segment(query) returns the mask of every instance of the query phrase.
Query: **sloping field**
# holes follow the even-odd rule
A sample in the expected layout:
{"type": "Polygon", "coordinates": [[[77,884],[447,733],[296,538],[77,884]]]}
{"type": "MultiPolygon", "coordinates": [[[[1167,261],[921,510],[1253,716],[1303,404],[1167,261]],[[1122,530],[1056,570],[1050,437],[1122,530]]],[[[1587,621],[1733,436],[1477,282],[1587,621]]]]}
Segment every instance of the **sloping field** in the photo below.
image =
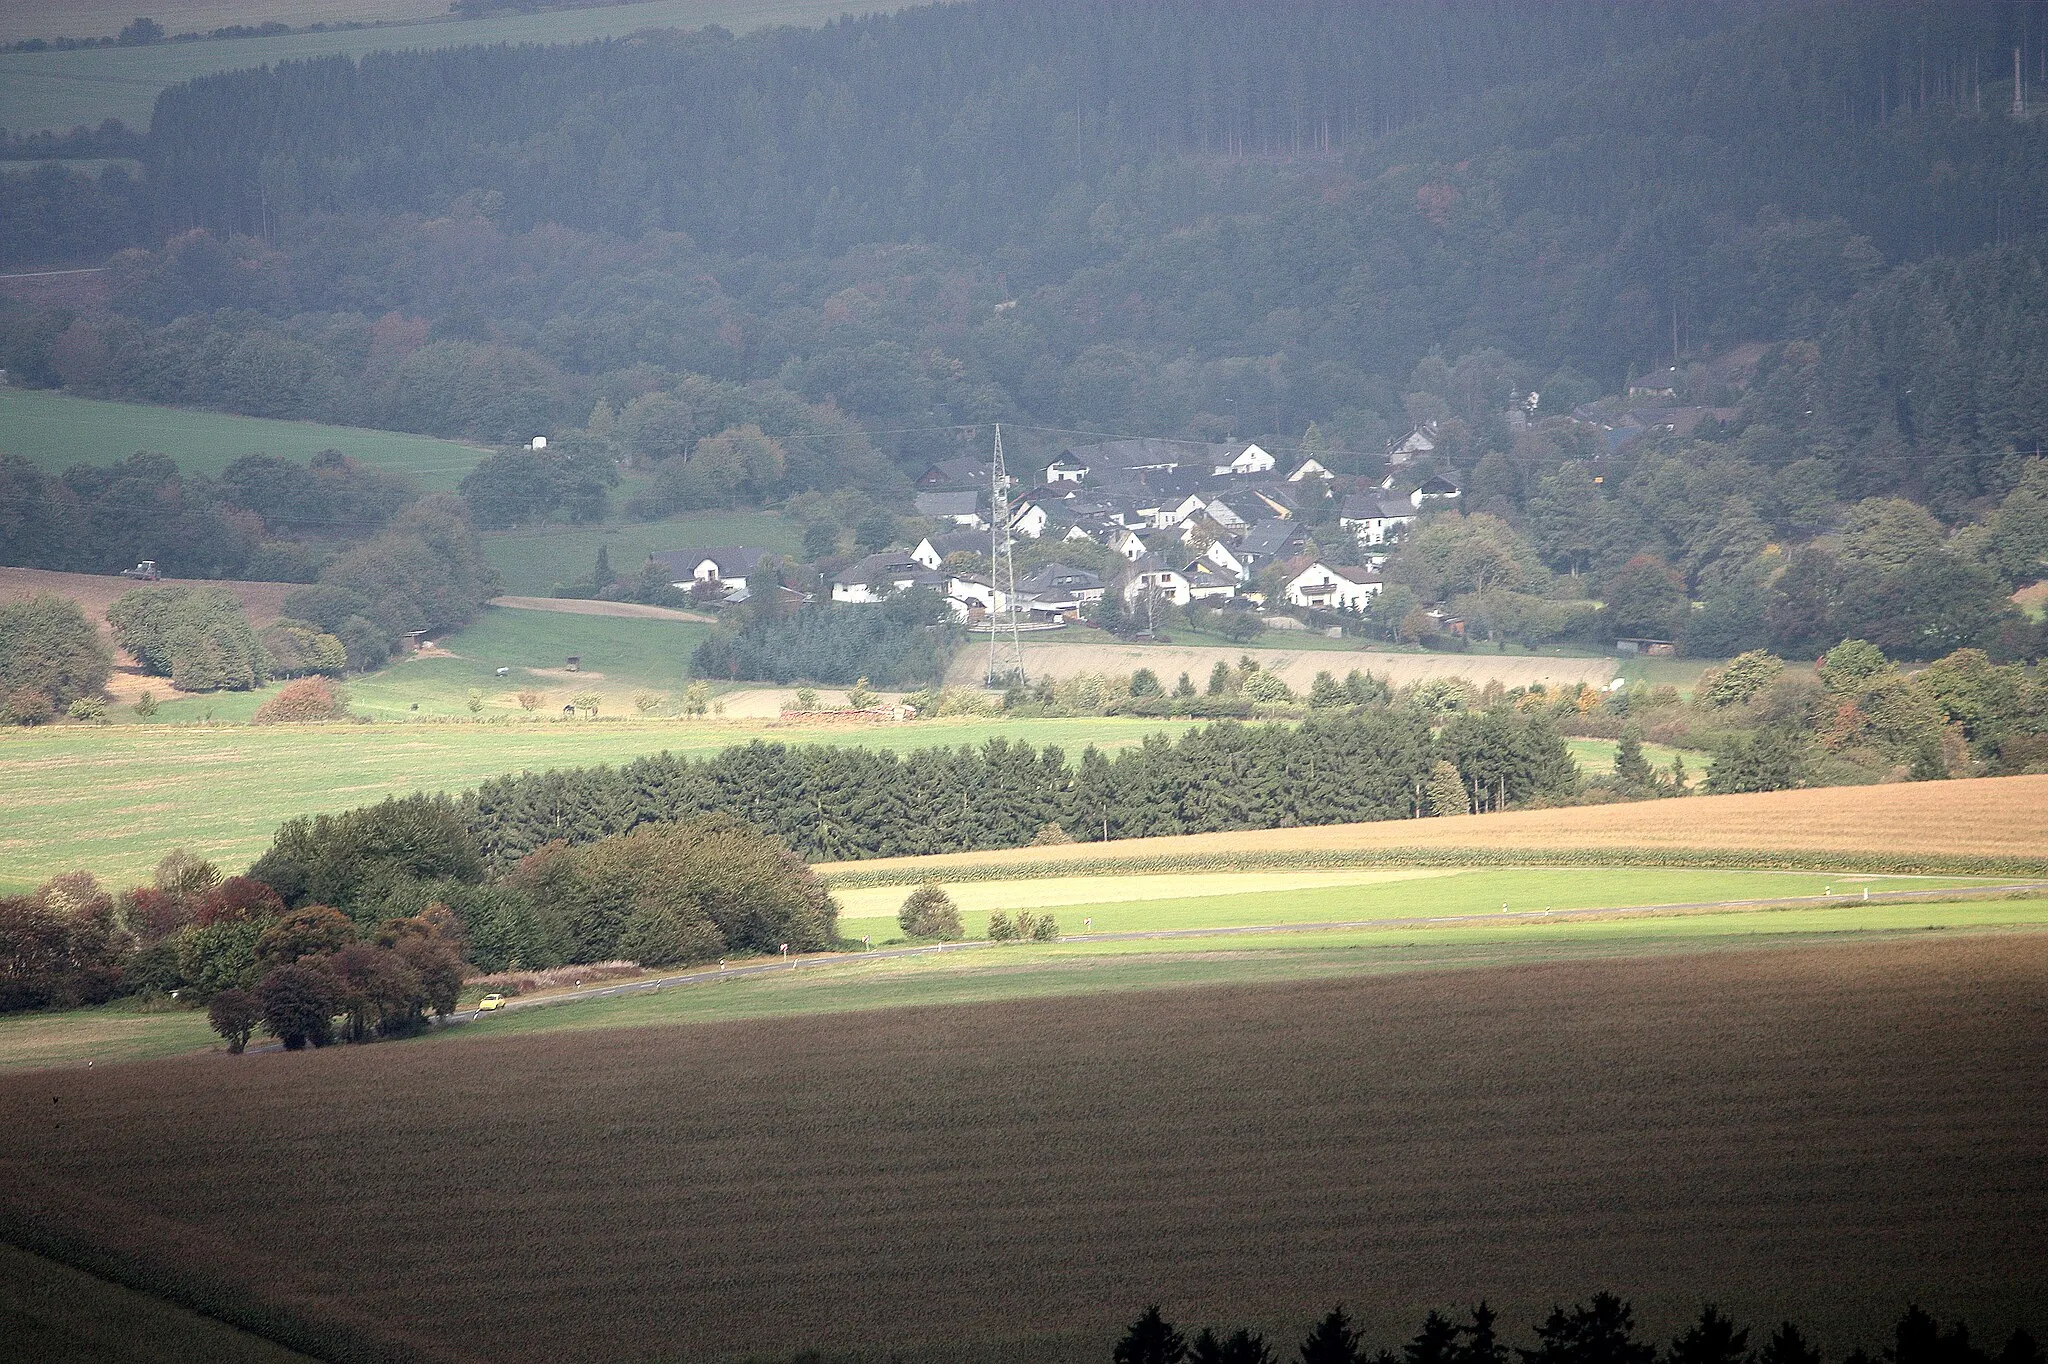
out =
{"type": "MultiPolygon", "coordinates": [[[[88,618],[105,628],[105,611],[117,598],[139,587],[152,585],[114,575],[77,574],[15,567],[0,567],[0,600],[48,592],[74,600],[88,618]]],[[[300,584],[217,580],[192,580],[164,578],[156,586],[218,589],[231,594],[243,605],[253,627],[260,629],[281,616],[284,597],[299,588],[300,584]]],[[[159,695],[168,689],[168,682],[160,680],[159,695]]]]}
{"type": "Polygon", "coordinates": [[[8,1237],[246,1319],[263,1312],[311,1353],[380,1342],[445,1359],[723,1359],[816,1347],[879,1359],[1102,1360],[1120,1325],[1151,1301],[1177,1321],[1250,1323],[1289,1341],[1333,1302],[1346,1303],[1374,1346],[1397,1343],[1428,1308],[1489,1297],[1516,1342],[1548,1306],[1607,1286],[1634,1299],[1647,1332],[1663,1336],[1708,1299],[1751,1321],[1801,1320],[1835,1356],[1880,1334],[1909,1299],[1997,1339],[2048,1297],[2048,936],[2018,934],[913,1009],[827,1017],[165,1062],[0,1077],[0,1223],[8,1237]]]}
{"type": "MultiPolygon", "coordinates": [[[[170,455],[183,474],[216,474],[243,454],[264,453],[301,462],[322,450],[335,449],[370,466],[410,475],[426,490],[452,490],[487,451],[477,446],[415,434],[250,417],[199,410],[87,399],[59,393],[0,388],[0,451],[25,458],[54,473],[76,464],[108,464],[145,450],[170,455]]],[[[7,63],[21,58],[0,55],[0,107],[7,103],[7,63]]],[[[158,48],[125,48],[108,53],[151,53],[158,48]]],[[[94,52],[34,55],[97,56],[94,52]]],[[[190,50],[215,44],[188,44],[176,50],[190,50]]],[[[0,126],[20,127],[0,117],[0,126]]]]}
{"type": "MultiPolygon", "coordinates": [[[[715,24],[740,32],[781,24],[818,24],[852,8],[894,9],[892,5],[852,7],[844,0],[646,0],[640,3],[436,23],[139,47],[0,54],[0,126],[22,131],[98,124],[104,118],[118,118],[135,128],[148,128],[157,94],[170,85],[216,72],[338,54],[356,56],[379,50],[520,42],[566,42],[625,35],[647,28],[694,28],[715,24]]],[[[68,30],[52,19],[12,20],[5,27],[26,37],[106,33],[105,21],[79,13],[68,30]]],[[[240,22],[254,24],[270,18],[303,23],[312,6],[303,0],[260,0],[240,22]]],[[[380,18],[391,0],[321,5],[318,18],[333,21],[380,18]]],[[[62,13],[87,8],[83,0],[60,0],[62,13]]],[[[172,14],[158,16],[169,26],[172,14]]]]}
{"type": "MultiPolygon", "coordinates": [[[[1025,669],[1028,676],[1060,678],[1085,673],[1125,675],[1141,668],[1151,668],[1170,688],[1182,671],[1200,688],[1218,661],[1233,666],[1247,652],[1297,691],[1306,693],[1317,672],[1328,671],[1340,679],[1355,667],[1398,686],[1433,678],[1460,676],[1481,685],[1496,679],[1509,688],[1539,682],[1551,688],[1579,683],[1601,686],[1616,675],[1617,660],[1606,658],[1567,658],[1465,654],[1414,654],[1358,650],[1213,647],[1025,641],[1025,669]]],[[[979,685],[986,670],[986,653],[967,648],[957,656],[947,679],[954,685],[979,685]]]]}
{"type": "MultiPolygon", "coordinates": [[[[983,742],[993,736],[1077,752],[1091,742],[1106,750],[1131,746],[1164,727],[1158,722],[1109,718],[1021,721],[940,719],[904,725],[782,725],[773,721],[601,720],[595,723],[561,718],[557,699],[551,720],[308,726],[172,725],[58,726],[0,730],[0,888],[12,890],[82,866],[121,886],[143,879],[166,850],[182,846],[239,870],[266,848],[279,823],[296,815],[335,811],[418,790],[456,792],[485,778],[530,770],[624,762],[666,750],[698,758],[753,739],[909,749],[983,742]]],[[[254,703],[246,696],[174,702],[184,709],[254,703]]],[[[601,622],[677,632],[697,627],[659,622],[601,622]]],[[[440,669],[475,660],[427,659],[404,667],[440,669]]],[[[570,689],[576,674],[549,684],[553,695],[570,689]]],[[[394,683],[383,694],[386,705],[401,694],[394,683]]],[[[388,672],[359,687],[371,694],[388,672]]]]}
{"type": "Polygon", "coordinates": [[[1716,854],[1794,854],[1823,859],[1839,856],[1842,866],[1905,870],[1893,863],[1966,868],[1974,858],[2048,864],[2048,775],[1818,789],[1278,830],[1219,833],[827,864],[817,870],[846,884],[907,884],[925,878],[1000,877],[1143,869],[1195,870],[1208,865],[1254,870],[1263,866],[1370,863],[1375,854],[1476,852],[1479,862],[1501,853],[1563,856],[1624,850],[1716,854]]]}

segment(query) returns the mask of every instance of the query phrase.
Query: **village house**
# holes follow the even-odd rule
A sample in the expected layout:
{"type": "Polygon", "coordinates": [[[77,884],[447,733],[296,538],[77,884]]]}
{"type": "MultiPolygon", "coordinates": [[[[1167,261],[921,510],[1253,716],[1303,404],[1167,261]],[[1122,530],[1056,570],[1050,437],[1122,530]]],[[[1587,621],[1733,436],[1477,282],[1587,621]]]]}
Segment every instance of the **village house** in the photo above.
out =
{"type": "Polygon", "coordinates": [[[975,490],[921,491],[914,496],[914,507],[917,514],[931,519],[951,521],[955,525],[971,529],[986,529],[988,524],[981,513],[981,495],[975,490]]]}
{"type": "Polygon", "coordinates": [[[1081,604],[1102,600],[1106,590],[1102,578],[1093,571],[1053,562],[1018,580],[1018,592],[1037,595],[1059,593],[1071,595],[1081,604]]]}
{"type": "Polygon", "coordinates": [[[896,549],[869,555],[832,577],[831,600],[844,603],[878,603],[894,592],[922,586],[942,591],[946,586],[945,580],[906,550],[896,549]]]}
{"type": "Polygon", "coordinates": [[[1348,496],[1340,509],[1339,524],[1352,534],[1361,547],[1386,544],[1419,519],[1420,513],[1416,505],[1407,498],[1383,492],[1375,492],[1348,496]]]}
{"type": "Polygon", "coordinates": [[[1269,472],[1276,467],[1277,462],[1273,456],[1255,444],[1247,444],[1237,453],[1227,460],[1214,464],[1212,469],[1216,475],[1248,475],[1269,472]]]}
{"type": "Polygon", "coordinates": [[[1286,481],[1290,483],[1299,483],[1307,479],[1334,480],[1336,475],[1315,458],[1311,457],[1305,460],[1288,475],[1286,481]]]}
{"type": "Polygon", "coordinates": [[[991,547],[989,537],[985,534],[968,531],[956,531],[923,538],[916,547],[909,552],[911,557],[928,569],[938,571],[948,556],[958,553],[974,553],[986,557],[991,547]]]}
{"type": "Polygon", "coordinates": [[[1362,611],[1381,590],[1383,585],[1379,575],[1363,567],[1325,564],[1319,560],[1288,581],[1284,590],[1284,597],[1288,604],[1299,607],[1332,610],[1362,611]]]}
{"type": "Polygon", "coordinates": [[[1396,467],[1434,454],[1437,447],[1438,423],[1432,419],[1414,428],[1404,437],[1389,442],[1387,450],[1388,465],[1396,467]]]}
{"type": "Polygon", "coordinates": [[[1149,553],[1133,562],[1133,573],[1123,589],[1123,596],[1127,603],[1135,602],[1155,591],[1162,600],[1177,605],[1186,605],[1191,598],[1189,581],[1184,572],[1165,560],[1149,553]]]}
{"type": "Polygon", "coordinates": [[[686,591],[698,583],[710,582],[730,585],[744,582],[773,551],[764,548],[739,546],[650,552],[649,560],[669,574],[673,586],[686,591]]]}

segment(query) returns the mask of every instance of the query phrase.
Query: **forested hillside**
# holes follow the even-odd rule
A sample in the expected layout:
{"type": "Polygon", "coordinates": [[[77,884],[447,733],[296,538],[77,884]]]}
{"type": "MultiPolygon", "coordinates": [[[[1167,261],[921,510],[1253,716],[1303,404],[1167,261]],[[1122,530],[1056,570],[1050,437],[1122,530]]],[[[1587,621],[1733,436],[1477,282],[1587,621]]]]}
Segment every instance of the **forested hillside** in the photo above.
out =
{"type": "MultiPolygon", "coordinates": [[[[17,381],[109,395],[509,441],[547,430],[573,459],[667,470],[642,514],[850,486],[901,505],[904,476],[957,449],[960,426],[999,420],[1060,431],[1256,439],[1376,479],[1386,438],[1438,420],[1437,460],[1557,574],[1611,576],[1638,550],[1670,561],[1691,597],[1755,593],[1756,554],[1837,531],[1863,498],[1907,496],[1953,531],[1990,517],[2048,431],[2048,120],[2014,114],[2013,60],[2048,91],[2048,8],[2035,2],[1756,4],[1130,4],[955,4],[752,35],[661,32],[584,45],[479,47],[294,63],[196,80],[161,97],[137,175],[0,181],[0,259],[111,262],[109,309],[0,311],[0,358],[17,381]],[[1614,451],[1562,417],[1654,368],[1669,402],[1714,408],[1714,422],[1614,451]],[[710,484],[681,474],[699,441],[747,424],[766,434],[774,454],[710,484]],[[1529,392],[1541,398],[1530,430],[1505,420],[1529,392]]],[[[2025,546],[1995,563],[2004,591],[2048,572],[2025,546]]],[[[598,497],[494,513],[572,517],[598,497]]],[[[1754,619],[1720,631],[1720,647],[1762,642],[1754,619]]]]}

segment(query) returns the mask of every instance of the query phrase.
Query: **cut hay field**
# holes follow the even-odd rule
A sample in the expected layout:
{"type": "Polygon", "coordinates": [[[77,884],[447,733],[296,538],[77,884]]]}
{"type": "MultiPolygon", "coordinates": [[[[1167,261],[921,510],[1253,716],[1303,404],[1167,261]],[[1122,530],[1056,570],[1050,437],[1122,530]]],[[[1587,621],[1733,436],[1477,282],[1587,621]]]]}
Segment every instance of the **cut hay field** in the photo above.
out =
{"type": "MultiPolygon", "coordinates": [[[[487,451],[476,446],[414,434],[240,416],[190,409],[87,399],[54,392],[0,388],[0,451],[25,458],[54,473],[76,464],[107,464],[146,450],[171,456],[184,474],[215,474],[239,456],[260,452],[302,462],[321,450],[334,449],[374,467],[410,475],[426,490],[451,490],[487,451]]],[[[0,90],[6,90],[5,63],[19,59],[0,54],[0,90]]],[[[0,117],[0,126],[19,127],[0,117]]]]}
{"type": "MultiPolygon", "coordinates": [[[[552,719],[479,724],[465,721],[318,726],[169,725],[63,726],[0,732],[0,889],[15,889],[81,866],[122,885],[142,878],[164,852],[181,845],[237,869],[259,855],[283,818],[342,809],[417,790],[454,792],[485,778],[526,770],[618,763],[665,750],[700,757],[756,738],[907,749],[982,742],[992,736],[1043,745],[1125,747],[1171,724],[1130,719],[1006,721],[940,719],[899,726],[784,725],[774,721],[568,720],[552,719]]],[[[359,700],[364,708],[401,702],[407,693],[364,685],[359,700]]],[[[459,689],[462,676],[422,681],[459,689]]],[[[431,658],[406,667],[442,666],[431,658]]],[[[668,631],[694,628],[654,622],[668,631]]]]}
{"type": "MultiPolygon", "coordinates": [[[[357,57],[378,50],[435,48],[474,44],[570,42],[625,35],[648,28],[695,28],[717,24],[738,33],[785,24],[820,24],[850,9],[892,9],[896,5],[850,6],[843,0],[645,0],[641,3],[387,27],[136,47],[0,54],[0,126],[20,131],[90,125],[115,117],[136,128],[148,128],[157,94],[167,86],[217,72],[333,55],[357,57]]],[[[91,0],[59,0],[58,5],[37,5],[35,20],[11,19],[6,27],[25,36],[93,35],[111,31],[91,0]],[[74,27],[59,29],[60,16],[74,27]]],[[[319,4],[317,17],[330,21],[377,18],[391,0],[347,0],[340,4],[319,4]]],[[[307,11],[311,0],[259,0],[254,6],[235,5],[263,17],[236,21],[260,24],[271,10],[307,11]]],[[[172,14],[157,16],[169,27],[172,14]]],[[[132,13],[112,25],[117,30],[132,13]]]]}
{"type": "MultiPolygon", "coordinates": [[[[1169,687],[1182,671],[1201,686],[1217,662],[1234,665],[1239,656],[1251,651],[1264,669],[1278,675],[1298,692],[1306,693],[1317,672],[1330,671],[1340,679],[1354,667],[1399,686],[1434,678],[1461,676],[1481,685],[1496,679],[1509,688],[1539,682],[1551,688],[1576,684],[1603,685],[1617,674],[1618,661],[1610,658],[1474,653],[1401,653],[1348,648],[1335,641],[1304,642],[1270,633],[1258,643],[1264,647],[1150,645],[1122,643],[1091,630],[1080,641],[1025,641],[1025,665],[1028,676],[1060,678],[1085,673],[1126,675],[1140,668],[1151,668],[1169,687]]],[[[947,679],[955,685],[975,685],[983,668],[969,649],[961,651],[947,679]]]]}
{"type": "Polygon", "coordinates": [[[1123,1323],[1152,1301],[1178,1322],[1247,1323],[1289,1342],[1333,1302],[1345,1302],[1374,1348],[1404,1339],[1428,1308],[1489,1298],[1516,1342],[1551,1304],[1609,1287],[1632,1299],[1648,1334],[1664,1338],[1708,1298],[1748,1321],[1800,1320],[1830,1352],[1872,1344],[1909,1300],[1996,1339],[2048,1299],[2048,933],[1958,936],[1134,992],[661,1028],[491,1036],[242,1058],[211,1057],[0,1076],[0,1216],[9,1238],[252,1318],[320,1354],[378,1345],[446,1359],[739,1359],[821,1349],[838,1359],[1100,1361],[1123,1323]]]}
{"type": "Polygon", "coordinates": [[[847,885],[1157,870],[1276,869],[1288,865],[1398,864],[1409,853],[1450,862],[1569,858],[1585,852],[1590,860],[1755,854],[1833,861],[1848,869],[1897,870],[1899,863],[1964,870],[1977,858],[2024,864],[2028,871],[2048,864],[2048,774],[1719,796],[1468,816],[1196,835],[828,864],[818,870],[847,885]]]}

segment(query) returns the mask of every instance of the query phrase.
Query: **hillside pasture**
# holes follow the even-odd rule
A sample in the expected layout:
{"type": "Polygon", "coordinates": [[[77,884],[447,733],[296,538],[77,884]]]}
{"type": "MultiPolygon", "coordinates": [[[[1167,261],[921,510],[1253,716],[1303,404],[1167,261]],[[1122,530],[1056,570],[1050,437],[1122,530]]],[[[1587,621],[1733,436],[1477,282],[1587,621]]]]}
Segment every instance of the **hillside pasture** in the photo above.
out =
{"type": "Polygon", "coordinates": [[[1399,1344],[1429,1308],[1489,1298],[1516,1340],[1551,1306],[1608,1287],[1633,1300],[1647,1334],[1665,1338],[1708,1297],[1746,1321],[1800,1320],[1831,1354],[1875,1340],[1910,1300],[1995,1339],[2040,1307],[2048,1259],[2047,934],[1961,936],[1031,999],[704,1025],[495,1037],[475,1024],[463,1045],[409,1043],[0,1077],[0,1213],[9,1236],[253,1321],[315,1354],[372,1348],[501,1360],[782,1357],[807,1348],[860,1359],[1096,1361],[1139,1308],[1157,1301],[1174,1321],[1252,1324],[1288,1344],[1333,1302],[1345,1302],[1374,1347],[1399,1344]]]}
{"type": "MultiPolygon", "coordinates": [[[[504,43],[560,43],[624,36],[643,29],[722,26],[737,33],[771,26],[820,24],[849,9],[844,0],[643,0],[639,3],[392,26],[150,46],[0,54],[0,126],[19,131],[63,129],[116,117],[136,129],[148,128],[157,95],[168,86],[217,72],[334,55],[358,57],[374,51],[504,43]]],[[[106,6],[86,0],[61,0],[58,6],[36,6],[33,18],[16,17],[6,26],[26,37],[107,33],[106,6]]],[[[258,16],[228,22],[262,23],[274,9],[301,14],[299,21],[277,13],[284,23],[378,18],[393,0],[314,5],[313,0],[260,0],[253,6],[234,1],[232,9],[258,16]]],[[[216,10],[228,8],[228,0],[214,0],[216,10]]],[[[158,17],[170,28],[169,14],[158,17]]]]}
{"type": "MultiPolygon", "coordinates": [[[[666,750],[699,757],[755,739],[909,749],[983,742],[995,736],[1036,744],[1057,743],[1076,753],[1089,742],[1108,750],[1134,745],[1161,723],[1123,719],[992,721],[967,718],[855,727],[757,721],[566,719],[553,697],[569,689],[557,681],[544,719],[499,710],[497,722],[446,721],[258,727],[221,723],[51,727],[0,731],[0,889],[25,888],[63,871],[86,868],[120,886],[143,880],[164,851],[183,846],[238,870],[263,851],[279,823],[292,816],[336,811],[414,791],[455,791],[510,772],[624,762],[666,750]]],[[[439,660],[423,660],[416,691],[362,689],[361,708],[407,705],[408,694],[455,698],[468,674],[439,672],[439,660]]],[[[254,710],[250,694],[219,694],[175,703],[180,707],[244,708],[254,710]]],[[[446,667],[479,668],[488,660],[465,656],[446,667]]],[[[628,706],[601,708],[601,716],[633,713],[628,706]]]]}
{"type": "Polygon", "coordinates": [[[636,574],[651,552],[724,546],[759,546],[790,555],[800,551],[798,531],[789,521],[772,512],[739,512],[731,513],[691,513],[661,521],[596,527],[548,527],[482,533],[479,538],[487,558],[499,570],[509,595],[546,595],[557,585],[589,580],[600,548],[604,548],[613,571],[622,578],[636,574]]]}
{"type": "MultiPolygon", "coordinates": [[[[78,464],[105,465],[147,450],[171,456],[185,475],[216,474],[240,456],[259,452],[300,462],[321,451],[333,448],[365,464],[413,477],[427,491],[451,490],[488,450],[459,442],[396,432],[250,417],[188,409],[88,399],[53,392],[0,388],[0,450],[29,460],[54,473],[78,464]]],[[[0,54],[0,91],[7,90],[6,64],[21,58],[0,54]]],[[[113,49],[121,53],[150,53],[160,48],[113,49]]],[[[97,56],[92,53],[30,55],[97,56]]],[[[0,117],[0,126],[21,126],[0,117]]]]}

